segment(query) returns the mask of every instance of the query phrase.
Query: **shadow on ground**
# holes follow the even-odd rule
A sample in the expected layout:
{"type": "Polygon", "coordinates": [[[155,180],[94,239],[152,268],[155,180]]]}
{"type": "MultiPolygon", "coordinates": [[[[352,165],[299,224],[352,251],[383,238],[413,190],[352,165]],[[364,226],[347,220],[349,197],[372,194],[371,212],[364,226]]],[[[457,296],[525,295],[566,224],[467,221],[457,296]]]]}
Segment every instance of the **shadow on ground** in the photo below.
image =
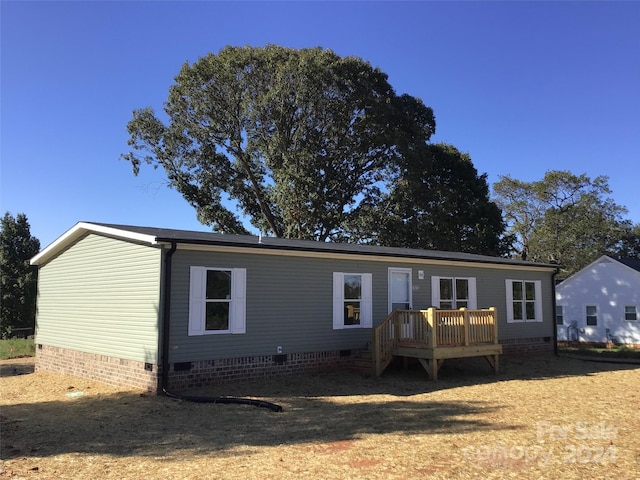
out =
{"type": "Polygon", "coordinates": [[[0,377],[15,375],[20,375],[32,373],[34,372],[34,362],[33,357],[24,357],[22,358],[18,358],[6,360],[0,363],[0,377]]]}
{"type": "Polygon", "coordinates": [[[215,452],[219,453],[237,446],[256,447],[315,442],[330,442],[348,440],[369,433],[384,433],[428,434],[440,432],[457,433],[487,429],[495,430],[496,426],[480,418],[484,414],[496,411],[501,407],[482,401],[467,403],[431,402],[394,399],[348,403],[337,403],[329,399],[294,395],[282,400],[285,412],[275,413],[265,409],[238,405],[199,404],[159,397],[128,393],[95,397],[87,396],[35,404],[4,405],[1,416],[3,436],[0,455],[4,459],[33,456],[41,457],[69,453],[152,456],[206,455],[215,452]]]}
{"type": "Polygon", "coordinates": [[[440,390],[487,384],[499,386],[501,382],[526,379],[535,382],[548,378],[595,374],[606,371],[639,368],[627,365],[597,364],[553,357],[541,358],[514,357],[504,361],[502,373],[496,375],[481,361],[447,361],[441,371],[441,380],[432,383],[418,364],[405,369],[396,364],[380,378],[364,378],[356,374],[338,373],[284,377],[279,379],[237,383],[193,392],[198,394],[242,396],[265,399],[283,405],[284,412],[276,413],[266,409],[239,405],[218,405],[194,403],[134,392],[122,392],[106,395],[83,392],[74,398],[60,392],[60,398],[52,401],[3,405],[0,417],[2,430],[0,458],[41,457],[70,453],[149,456],[164,458],[199,455],[238,455],[237,447],[242,447],[240,454],[250,454],[253,447],[335,442],[354,439],[366,434],[455,434],[483,431],[496,436],[502,430],[522,429],[516,418],[496,423],[504,404],[467,395],[459,401],[441,401],[429,394],[440,390]]]}

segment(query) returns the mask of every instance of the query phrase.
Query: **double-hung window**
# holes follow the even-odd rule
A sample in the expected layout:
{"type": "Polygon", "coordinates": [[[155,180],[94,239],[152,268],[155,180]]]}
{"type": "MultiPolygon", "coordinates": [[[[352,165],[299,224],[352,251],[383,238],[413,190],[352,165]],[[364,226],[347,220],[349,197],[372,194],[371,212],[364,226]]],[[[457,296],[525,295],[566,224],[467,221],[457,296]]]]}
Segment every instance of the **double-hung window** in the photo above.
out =
{"type": "Polygon", "coordinates": [[[210,268],[192,266],[190,270],[189,335],[221,334],[227,333],[246,333],[246,320],[245,316],[246,308],[246,269],[236,268],[210,268]]]}
{"type": "Polygon", "coordinates": [[[563,325],[564,323],[564,317],[563,306],[561,305],[556,305],[556,325],[563,325]]]}
{"type": "Polygon", "coordinates": [[[591,305],[587,306],[586,307],[586,325],[589,326],[597,326],[597,306],[591,305]]]}
{"type": "Polygon", "coordinates": [[[507,316],[507,323],[522,322],[543,322],[542,306],[541,281],[517,280],[507,279],[506,284],[507,316]]]}
{"type": "Polygon", "coordinates": [[[438,277],[434,276],[432,279],[432,303],[436,308],[445,309],[456,309],[463,308],[473,309],[477,308],[476,291],[476,279],[472,277],[438,277]]]}
{"type": "Polygon", "coordinates": [[[624,309],[624,319],[627,321],[637,321],[639,317],[638,307],[631,305],[633,306],[625,306],[624,309]]]}
{"type": "Polygon", "coordinates": [[[353,273],[333,272],[333,329],[358,328],[370,328],[372,325],[372,274],[368,273],[353,273]]]}

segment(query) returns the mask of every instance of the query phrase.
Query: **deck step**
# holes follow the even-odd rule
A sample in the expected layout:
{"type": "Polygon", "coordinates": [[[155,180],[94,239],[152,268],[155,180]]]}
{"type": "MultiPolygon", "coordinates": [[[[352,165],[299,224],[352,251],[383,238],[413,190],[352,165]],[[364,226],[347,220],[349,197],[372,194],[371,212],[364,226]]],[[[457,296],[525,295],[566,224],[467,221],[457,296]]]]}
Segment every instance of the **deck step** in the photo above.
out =
{"type": "Polygon", "coordinates": [[[354,360],[350,370],[356,373],[360,374],[364,376],[373,376],[373,365],[374,365],[372,352],[369,350],[362,350],[359,354],[354,360]]]}

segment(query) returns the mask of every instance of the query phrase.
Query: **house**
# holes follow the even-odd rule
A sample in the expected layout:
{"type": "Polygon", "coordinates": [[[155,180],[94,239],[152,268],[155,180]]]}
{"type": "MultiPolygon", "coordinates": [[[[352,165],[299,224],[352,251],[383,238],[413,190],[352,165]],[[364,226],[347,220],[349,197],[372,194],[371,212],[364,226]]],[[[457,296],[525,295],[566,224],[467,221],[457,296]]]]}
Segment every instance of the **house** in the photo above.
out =
{"type": "Polygon", "coordinates": [[[471,355],[468,339],[464,340],[458,332],[491,335],[494,324],[468,327],[461,323],[456,331],[455,312],[468,319],[470,310],[495,308],[480,314],[494,323],[499,338],[488,341],[500,344],[500,352],[491,347],[487,354],[554,350],[554,265],[460,253],[231,235],[168,229],[79,222],[32,259],[32,264],[39,266],[36,336],[36,368],[153,390],[179,389],[242,378],[309,372],[351,366],[355,358],[370,347],[374,333],[394,311],[422,311],[424,315],[405,319],[418,326],[430,306],[450,313],[437,321],[449,344],[459,346],[452,334],[467,342],[465,355],[471,355]]]}
{"type": "Polygon", "coordinates": [[[597,345],[613,342],[633,346],[640,346],[640,259],[627,259],[615,258],[604,255],[592,263],[560,283],[557,287],[556,293],[557,337],[559,342],[576,342],[597,345]]]}

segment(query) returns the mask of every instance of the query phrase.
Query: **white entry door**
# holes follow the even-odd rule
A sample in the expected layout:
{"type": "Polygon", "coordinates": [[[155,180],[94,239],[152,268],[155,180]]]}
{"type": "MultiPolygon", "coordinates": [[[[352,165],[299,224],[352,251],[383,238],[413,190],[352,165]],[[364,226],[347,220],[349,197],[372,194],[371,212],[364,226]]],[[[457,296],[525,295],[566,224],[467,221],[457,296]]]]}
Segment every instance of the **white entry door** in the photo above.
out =
{"type": "Polygon", "coordinates": [[[388,278],[389,292],[389,313],[394,310],[410,310],[412,307],[412,287],[411,283],[412,273],[412,269],[396,268],[389,268],[388,278]]]}

